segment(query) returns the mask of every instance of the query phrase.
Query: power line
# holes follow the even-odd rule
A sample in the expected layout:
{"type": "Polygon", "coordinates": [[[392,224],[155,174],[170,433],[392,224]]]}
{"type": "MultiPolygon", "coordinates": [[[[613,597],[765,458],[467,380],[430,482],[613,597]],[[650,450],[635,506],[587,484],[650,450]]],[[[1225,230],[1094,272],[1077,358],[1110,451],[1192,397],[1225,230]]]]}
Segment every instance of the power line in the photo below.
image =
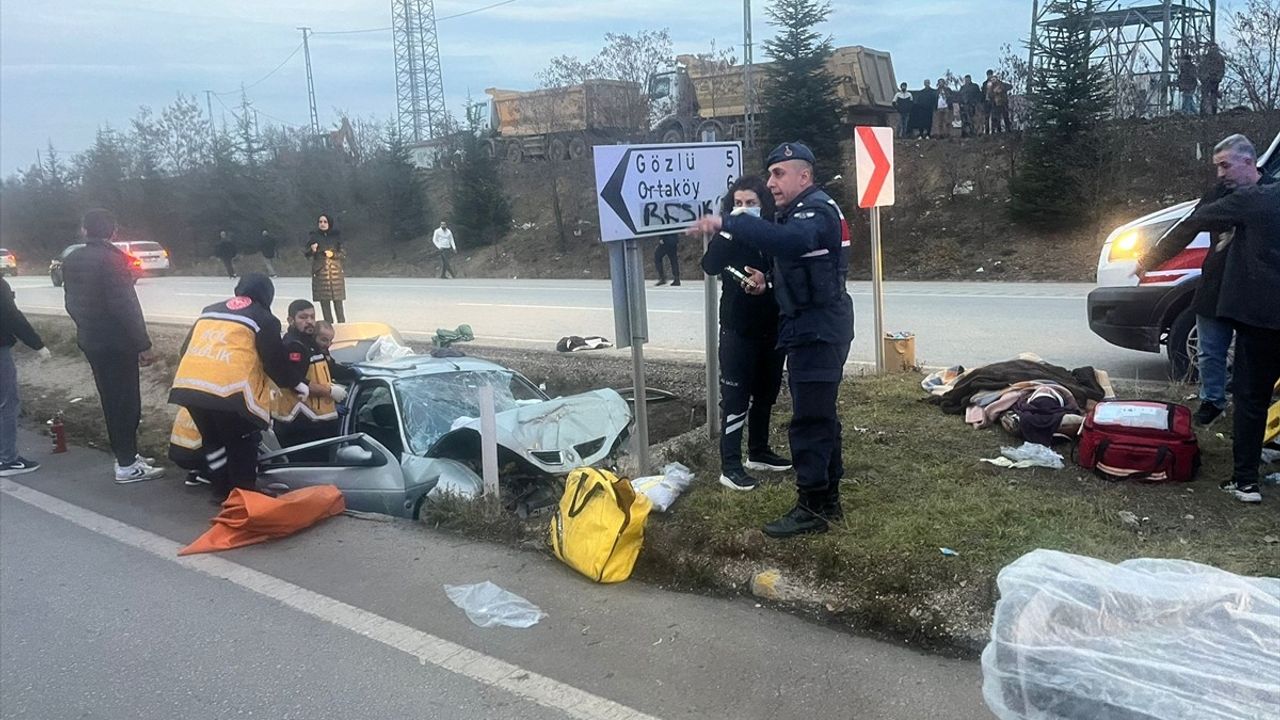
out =
{"type": "MultiPolygon", "coordinates": [[[[500,0],[502,1],[470,10],[436,18],[437,22],[448,20],[474,14],[516,2],[516,0],[500,0]]],[[[388,32],[393,30],[392,26],[369,28],[356,30],[334,31],[320,31],[312,32],[312,35],[322,35],[326,36],[335,35],[342,35],[363,34],[383,32],[388,32]]]]}
{"type": "Polygon", "coordinates": [[[240,90],[236,90],[224,92],[215,92],[214,95],[229,95],[252,88],[263,82],[271,77],[285,66],[303,47],[303,43],[300,42],[288,56],[269,72],[265,75],[251,83],[243,86],[240,90]]]}

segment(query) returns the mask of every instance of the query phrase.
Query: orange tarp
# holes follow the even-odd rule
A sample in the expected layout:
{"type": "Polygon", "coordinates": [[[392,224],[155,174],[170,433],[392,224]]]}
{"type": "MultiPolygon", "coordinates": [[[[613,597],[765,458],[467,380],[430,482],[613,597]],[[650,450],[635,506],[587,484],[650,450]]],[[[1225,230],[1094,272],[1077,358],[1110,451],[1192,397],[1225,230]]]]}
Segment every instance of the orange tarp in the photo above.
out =
{"type": "Polygon", "coordinates": [[[255,544],[290,535],[344,511],[345,501],[340,491],[332,484],[295,490],[276,497],[237,488],[232,490],[219,513],[212,521],[212,527],[188,546],[179,551],[179,555],[221,551],[255,544]]]}

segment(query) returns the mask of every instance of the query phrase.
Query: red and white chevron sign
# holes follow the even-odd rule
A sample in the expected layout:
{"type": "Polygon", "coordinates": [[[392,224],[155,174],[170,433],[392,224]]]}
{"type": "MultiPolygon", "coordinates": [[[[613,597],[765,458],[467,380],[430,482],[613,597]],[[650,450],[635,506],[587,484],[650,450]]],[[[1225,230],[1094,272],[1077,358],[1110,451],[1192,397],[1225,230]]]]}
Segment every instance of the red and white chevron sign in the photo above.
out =
{"type": "Polygon", "coordinates": [[[868,208],[893,205],[895,200],[893,161],[893,129],[888,127],[858,126],[855,130],[856,176],[859,208],[868,208]]]}

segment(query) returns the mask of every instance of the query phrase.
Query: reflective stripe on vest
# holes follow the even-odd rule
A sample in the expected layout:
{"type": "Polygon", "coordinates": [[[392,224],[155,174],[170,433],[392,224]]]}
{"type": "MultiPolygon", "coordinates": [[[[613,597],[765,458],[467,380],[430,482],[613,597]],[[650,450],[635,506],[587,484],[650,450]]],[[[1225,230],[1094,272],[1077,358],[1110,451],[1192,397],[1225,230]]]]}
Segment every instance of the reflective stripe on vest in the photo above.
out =
{"type": "MultiPolygon", "coordinates": [[[[311,420],[328,420],[337,418],[337,408],[332,398],[312,395],[304,402],[293,389],[277,388],[272,395],[272,416],[276,421],[291,422],[300,415],[311,420]]],[[[311,356],[306,377],[307,384],[317,384],[332,385],[332,379],[327,358],[322,354],[318,353],[311,356]]]]}
{"type": "Polygon", "coordinates": [[[183,389],[229,400],[239,400],[248,412],[266,422],[270,419],[271,385],[266,376],[256,344],[257,323],[250,318],[230,313],[211,313],[202,314],[194,326],[188,347],[180,362],[173,385],[173,389],[183,389]]]}

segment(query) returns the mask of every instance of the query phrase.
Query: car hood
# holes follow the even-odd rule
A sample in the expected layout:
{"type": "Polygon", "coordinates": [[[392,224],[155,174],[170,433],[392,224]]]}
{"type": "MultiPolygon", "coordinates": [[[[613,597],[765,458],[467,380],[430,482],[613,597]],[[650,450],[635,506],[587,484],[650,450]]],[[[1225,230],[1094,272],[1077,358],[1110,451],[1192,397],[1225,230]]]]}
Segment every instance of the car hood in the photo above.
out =
{"type": "MultiPolygon", "coordinates": [[[[620,438],[628,430],[632,417],[628,403],[613,389],[600,389],[576,395],[528,404],[495,415],[498,445],[510,451],[535,468],[548,474],[563,475],[578,467],[594,464],[609,456],[620,438]]],[[[454,422],[452,430],[439,438],[427,452],[428,456],[474,461],[480,457],[480,420],[476,418],[461,418],[454,422]]]]}

